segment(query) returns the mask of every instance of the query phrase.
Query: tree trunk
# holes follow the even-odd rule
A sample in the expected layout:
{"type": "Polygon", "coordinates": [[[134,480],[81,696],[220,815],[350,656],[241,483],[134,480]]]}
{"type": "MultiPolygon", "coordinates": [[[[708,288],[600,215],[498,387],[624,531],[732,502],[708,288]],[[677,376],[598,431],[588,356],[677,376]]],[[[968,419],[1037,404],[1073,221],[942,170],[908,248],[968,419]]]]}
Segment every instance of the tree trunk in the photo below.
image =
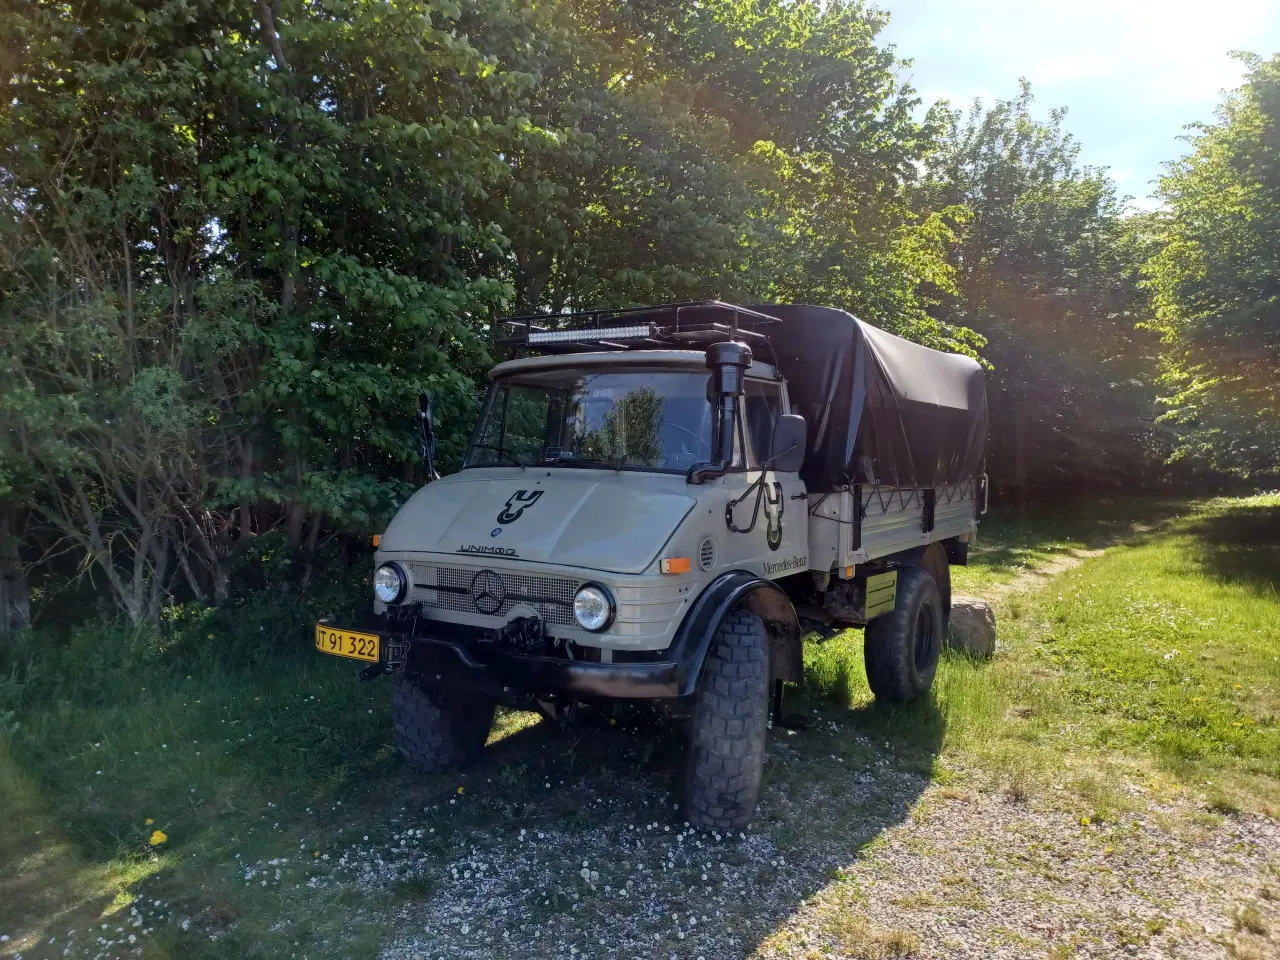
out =
{"type": "Polygon", "coordinates": [[[8,501],[0,501],[0,635],[8,634],[29,624],[30,620],[29,596],[24,572],[19,555],[19,540],[15,534],[17,515],[16,507],[8,501]]]}

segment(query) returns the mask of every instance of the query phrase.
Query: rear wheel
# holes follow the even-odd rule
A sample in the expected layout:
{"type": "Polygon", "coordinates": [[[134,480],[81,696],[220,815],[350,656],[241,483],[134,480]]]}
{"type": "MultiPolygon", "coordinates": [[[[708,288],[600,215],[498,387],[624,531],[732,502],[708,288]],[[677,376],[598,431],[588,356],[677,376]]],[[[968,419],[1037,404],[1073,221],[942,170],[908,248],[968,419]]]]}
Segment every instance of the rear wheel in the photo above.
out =
{"type": "Polygon", "coordinates": [[[743,828],[754,815],[761,787],[768,718],[768,644],[763,621],[745,610],[734,610],[722,622],[705,665],[696,698],[690,738],[686,784],[686,816],[692,825],[711,829],[727,830],[743,828]]]}
{"type": "Polygon", "coordinates": [[[482,752],[492,724],[495,710],[495,703],[464,693],[450,693],[425,689],[403,672],[396,679],[392,697],[392,720],[397,747],[408,763],[420,772],[432,774],[456,770],[473,762],[482,752]]]}
{"type": "Polygon", "coordinates": [[[878,699],[893,702],[907,701],[927,692],[933,682],[942,645],[946,617],[938,587],[930,573],[918,567],[910,567],[899,570],[895,610],[871,621],[864,631],[864,659],[869,686],[878,699]]]}

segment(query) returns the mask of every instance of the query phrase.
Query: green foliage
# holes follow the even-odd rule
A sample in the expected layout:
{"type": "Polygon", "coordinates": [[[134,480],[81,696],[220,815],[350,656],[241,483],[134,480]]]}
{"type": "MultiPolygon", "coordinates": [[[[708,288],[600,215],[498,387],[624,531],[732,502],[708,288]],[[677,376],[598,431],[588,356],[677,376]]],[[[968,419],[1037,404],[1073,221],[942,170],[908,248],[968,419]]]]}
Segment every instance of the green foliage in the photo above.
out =
{"type": "MultiPolygon", "coordinates": [[[[435,395],[442,468],[459,464],[502,313],[707,297],[831,303],[927,345],[979,355],[993,367],[991,472],[1004,488],[1150,481],[1166,446],[1153,421],[1152,343],[1132,327],[1149,316],[1136,267],[1162,249],[1152,273],[1181,424],[1208,408],[1250,424],[1236,445],[1262,455],[1269,413],[1262,358],[1232,407],[1219,398],[1246,373],[1210,368],[1201,353],[1228,299],[1205,300],[1173,267],[1203,248],[1226,267],[1266,248],[1265,218],[1242,216],[1237,246],[1216,244],[1216,219],[1190,214],[1209,187],[1181,190],[1168,219],[1126,218],[1106,174],[1079,166],[1060,112],[1035,122],[1029,91],[963,118],[940,105],[917,119],[915,93],[897,80],[895,52],[878,41],[887,16],[853,1],[712,0],[708,3],[490,0],[389,2],[192,1],[160,7],[29,4],[7,8],[0,120],[0,423],[0,495],[29,516],[27,547],[53,597],[59,582],[82,577],[134,623],[155,622],[168,602],[227,603],[255,556],[272,555],[272,573],[298,589],[311,583],[327,551],[376,532],[423,477],[416,455],[416,395],[435,395]]],[[[1240,179],[1248,139],[1215,132],[1222,160],[1187,161],[1199,184],[1240,179]]],[[[1230,107],[1262,131],[1271,93],[1260,77],[1230,107]]],[[[1264,323],[1265,290],[1249,315],[1264,323]]],[[[1229,442],[1219,425],[1207,452],[1229,442]]]]}
{"type": "Polygon", "coordinates": [[[326,542],[374,532],[418,481],[413,413],[420,390],[435,394],[443,466],[456,465],[473,419],[494,318],[504,311],[721,296],[837,302],[888,328],[934,345],[974,352],[982,340],[930,310],[952,286],[946,250],[963,215],[913,211],[908,190],[937,126],[912,120],[914,97],[893,78],[894,55],[875,43],[885,17],[856,5],[737,0],[706,5],[483,2],[326,3],[323,10],[293,1],[215,5],[200,1],[162,8],[22,6],[11,14],[1,143],[6,151],[0,263],[0,371],[6,378],[0,493],[29,507],[38,523],[31,544],[51,560],[63,552],[135,623],[155,620],[170,595],[224,603],[232,594],[240,555],[278,534],[300,562],[278,567],[306,583],[326,542]]]}
{"type": "Polygon", "coordinates": [[[473,377],[487,362],[482,324],[508,297],[506,282],[474,267],[504,243],[487,199],[506,170],[494,159],[537,132],[511,104],[526,81],[502,71],[458,34],[453,4],[336,4],[321,18],[305,6],[178,4],[150,12],[128,5],[108,8],[24,7],[6,21],[18,40],[0,133],[6,152],[1,369],[6,379],[4,476],[14,495],[25,495],[50,532],[41,539],[51,549],[72,548],[106,582],[133,622],[154,619],[175,575],[194,598],[222,600],[228,593],[228,565],[236,543],[283,528],[291,546],[314,556],[327,534],[374,529],[406,494],[413,472],[413,403],[419,390],[434,390],[446,425],[442,454],[456,459],[474,403],[473,377]]]}
{"type": "Polygon", "coordinates": [[[1280,365],[1280,228],[1280,54],[1268,60],[1245,56],[1249,72],[1241,88],[1224,98],[1216,124],[1195,127],[1191,154],[1170,165],[1158,191],[1167,208],[1154,224],[1158,245],[1146,268],[1157,314],[1151,326],[1162,335],[1165,382],[1170,389],[1168,418],[1179,432],[1179,454],[1247,475],[1276,475],[1280,461],[1280,393],[1277,388],[1280,365]]]}
{"type": "Polygon", "coordinates": [[[1122,216],[1122,203],[1105,171],[1078,165],[1079,146],[1064,129],[1065,110],[1052,110],[1046,123],[1033,118],[1031,86],[1022,80],[1019,96],[986,108],[976,103],[965,119],[957,110],[944,118],[948,130],[941,147],[930,159],[919,202],[928,210],[960,206],[970,215],[955,226],[958,241],[947,248],[960,294],[947,301],[952,316],[988,338],[984,356],[994,368],[989,393],[992,418],[987,465],[997,484],[1025,495],[1034,490],[1125,485],[1153,479],[1166,452],[1156,431],[1151,340],[1134,332],[1135,324],[1147,316],[1145,298],[1137,286],[1137,270],[1145,251],[1134,223],[1122,216]]]}

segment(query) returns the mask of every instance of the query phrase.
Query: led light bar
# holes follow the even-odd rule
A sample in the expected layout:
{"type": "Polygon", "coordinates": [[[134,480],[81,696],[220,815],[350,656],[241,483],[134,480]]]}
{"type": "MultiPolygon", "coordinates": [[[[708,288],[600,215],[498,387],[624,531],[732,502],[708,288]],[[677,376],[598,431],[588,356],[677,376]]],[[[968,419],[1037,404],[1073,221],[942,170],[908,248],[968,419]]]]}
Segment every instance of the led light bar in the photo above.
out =
{"type": "Polygon", "coordinates": [[[650,324],[635,325],[581,330],[532,331],[527,334],[527,343],[531,345],[539,344],[604,341],[645,338],[651,337],[653,332],[650,324]]]}

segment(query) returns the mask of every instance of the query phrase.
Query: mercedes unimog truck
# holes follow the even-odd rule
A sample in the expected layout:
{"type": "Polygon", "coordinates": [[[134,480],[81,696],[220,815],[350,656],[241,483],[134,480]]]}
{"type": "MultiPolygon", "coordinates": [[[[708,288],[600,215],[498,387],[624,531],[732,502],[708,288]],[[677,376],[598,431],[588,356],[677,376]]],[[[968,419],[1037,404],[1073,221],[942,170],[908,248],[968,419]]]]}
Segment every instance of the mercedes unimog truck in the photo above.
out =
{"type": "MultiPolygon", "coordinates": [[[[566,718],[583,702],[665,698],[686,707],[689,721],[683,815],[690,823],[713,829],[735,829],[750,821],[759,796],[769,717],[780,710],[783,685],[803,681],[802,641],[847,627],[864,627],[866,676],[877,699],[903,702],[929,691],[948,626],[951,564],[963,564],[988,496],[983,460],[987,413],[983,369],[969,357],[938,352],[886,333],[838,309],[799,305],[742,306],[702,302],[512,319],[506,344],[519,356],[497,365],[460,472],[428,482],[406,502],[376,542],[373,616],[369,623],[320,622],[314,633],[318,651],[369,662],[361,677],[392,674],[394,739],[410,765],[432,774],[462,767],[482,753],[498,703],[566,718]]],[[[421,415],[428,461],[435,441],[426,397],[421,415]]]]}

